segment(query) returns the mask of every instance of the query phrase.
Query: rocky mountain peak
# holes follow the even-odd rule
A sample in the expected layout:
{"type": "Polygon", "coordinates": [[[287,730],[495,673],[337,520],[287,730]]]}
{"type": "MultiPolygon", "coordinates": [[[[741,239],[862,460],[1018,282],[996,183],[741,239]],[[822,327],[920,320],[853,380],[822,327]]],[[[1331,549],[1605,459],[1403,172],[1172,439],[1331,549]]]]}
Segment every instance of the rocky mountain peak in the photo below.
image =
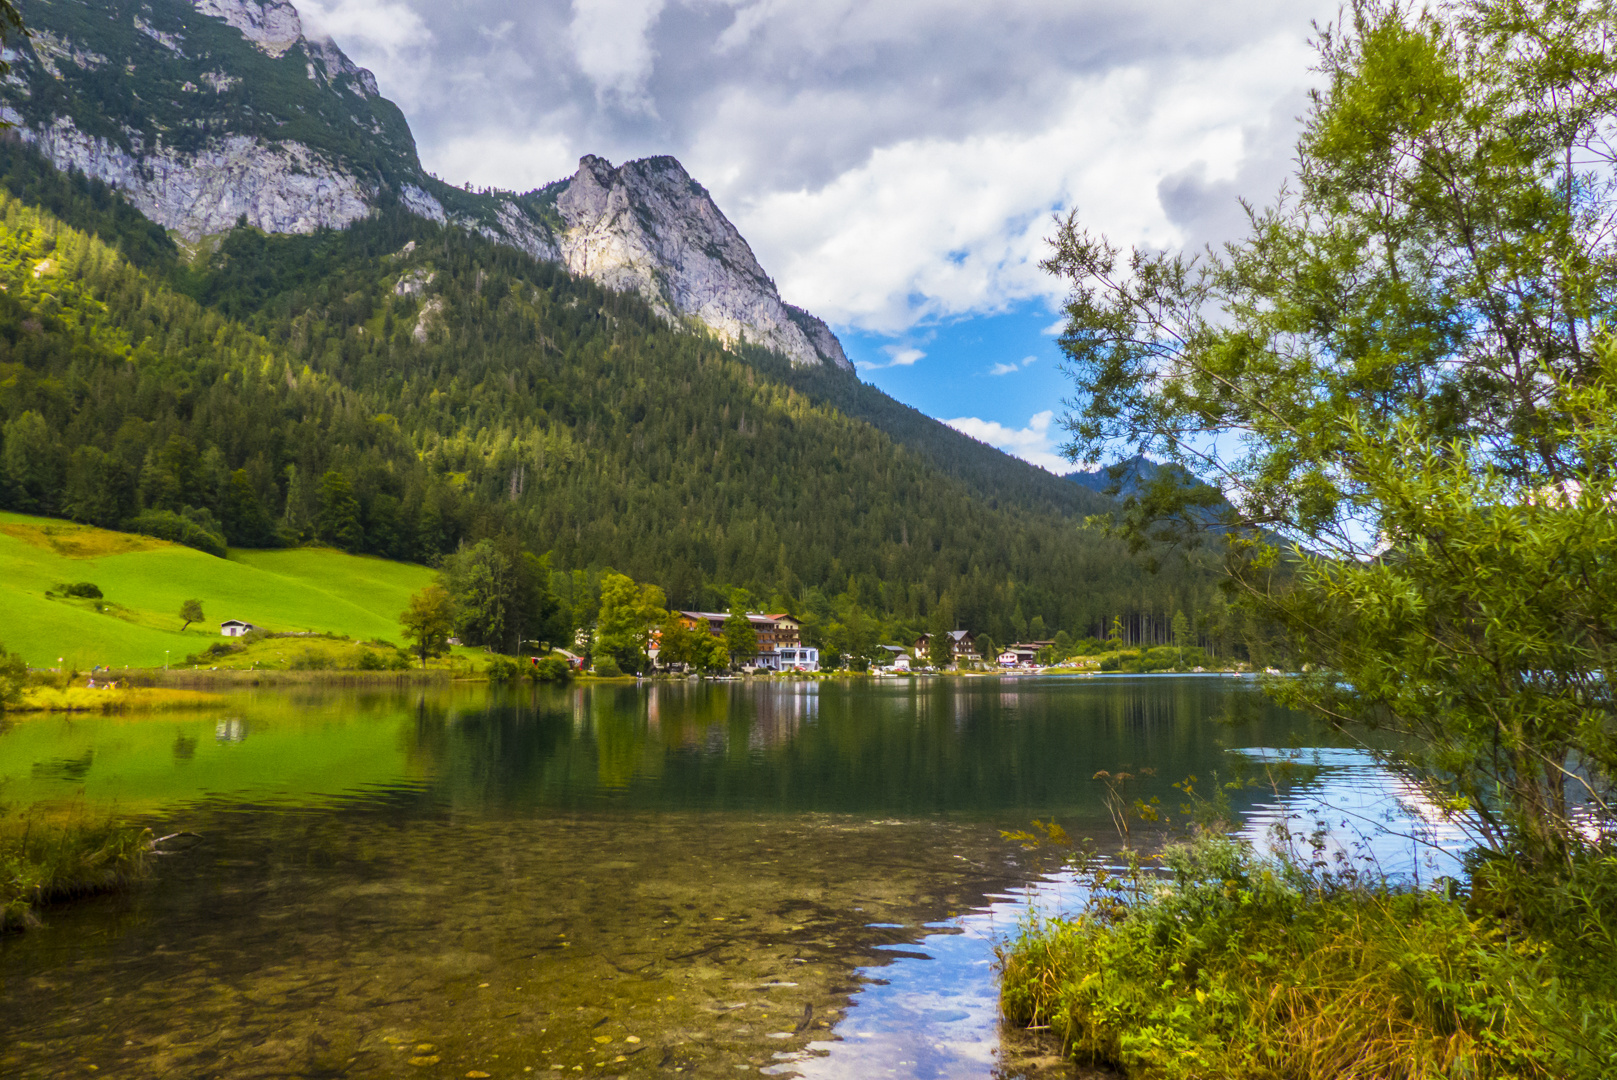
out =
{"type": "Polygon", "coordinates": [[[270,233],[343,227],[393,199],[417,215],[472,230],[617,289],[638,292],[669,322],[707,329],[727,344],[750,343],[779,351],[796,363],[852,368],[835,336],[821,320],[784,302],[747,243],[701,185],[671,156],[650,157],[618,165],[587,154],[573,177],[528,194],[473,192],[443,183],[423,171],[403,113],[379,94],[373,74],[354,64],[330,38],[309,39],[296,8],[285,0],[101,0],[30,4],[25,14],[35,36],[13,54],[14,71],[0,86],[0,117],[59,168],[74,168],[117,187],[147,217],[191,242],[227,231],[242,219],[270,233]]]}
{"type": "Polygon", "coordinates": [[[568,269],[616,289],[638,292],[670,321],[697,320],[728,344],[747,342],[778,350],[800,365],[824,363],[852,371],[840,344],[822,321],[781,301],[773,281],[765,273],[744,238],[676,159],[666,156],[641,159],[616,167],[596,155],[585,155],[576,173],[555,196],[555,207],[564,224],[557,243],[568,269]]]}

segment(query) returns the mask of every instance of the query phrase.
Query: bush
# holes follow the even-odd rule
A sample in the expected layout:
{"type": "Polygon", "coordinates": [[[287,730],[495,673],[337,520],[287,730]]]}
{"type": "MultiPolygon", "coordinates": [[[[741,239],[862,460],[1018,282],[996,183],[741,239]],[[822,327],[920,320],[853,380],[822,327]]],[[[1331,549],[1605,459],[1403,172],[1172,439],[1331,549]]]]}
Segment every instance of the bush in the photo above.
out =
{"type": "Polygon", "coordinates": [[[609,655],[596,660],[594,667],[594,673],[599,676],[606,677],[620,677],[623,673],[617,661],[609,655]]]}
{"type": "Polygon", "coordinates": [[[1127,1076],[1187,1080],[1204,1077],[1377,1078],[1400,1080],[1443,1076],[1537,1078],[1605,1077],[1617,1053],[1617,1001],[1610,989],[1572,976],[1567,956],[1498,920],[1469,912],[1463,897],[1361,884],[1320,885],[1289,863],[1256,857],[1244,843],[1212,833],[1164,853],[1170,877],[1164,884],[1146,880],[1133,902],[1101,901],[1077,918],[1030,925],[1001,956],[1003,1013],[1014,1024],[1052,1026],[1075,1061],[1121,1069],[1127,1076]]]}
{"type": "Polygon", "coordinates": [[[191,517],[164,510],[147,510],[125,522],[125,530],[175,542],[223,558],[226,554],[226,543],[221,533],[210,531],[191,517]]]}
{"type": "Polygon", "coordinates": [[[185,663],[195,665],[210,663],[220,658],[244,651],[241,645],[230,642],[218,641],[197,653],[188,655],[185,659],[185,663]]]}
{"type": "Polygon", "coordinates": [[[532,667],[529,673],[530,678],[538,682],[565,682],[571,679],[573,672],[571,667],[565,660],[555,657],[545,657],[539,659],[532,667]]]}
{"type": "Polygon", "coordinates": [[[87,582],[79,582],[77,583],[61,584],[57,585],[55,591],[64,596],[76,598],[103,599],[103,594],[97,585],[87,582]]]}
{"type": "Polygon", "coordinates": [[[333,669],[334,664],[329,654],[312,650],[305,649],[302,653],[292,659],[288,664],[289,670],[306,671],[321,671],[333,669]]]}
{"type": "Polygon", "coordinates": [[[496,655],[485,665],[485,674],[491,682],[509,682],[519,680],[523,674],[521,666],[517,661],[505,656],[496,655]]]}
{"type": "Polygon", "coordinates": [[[385,670],[387,666],[387,661],[381,653],[368,649],[362,649],[356,664],[357,670],[370,671],[376,671],[385,670]]]}

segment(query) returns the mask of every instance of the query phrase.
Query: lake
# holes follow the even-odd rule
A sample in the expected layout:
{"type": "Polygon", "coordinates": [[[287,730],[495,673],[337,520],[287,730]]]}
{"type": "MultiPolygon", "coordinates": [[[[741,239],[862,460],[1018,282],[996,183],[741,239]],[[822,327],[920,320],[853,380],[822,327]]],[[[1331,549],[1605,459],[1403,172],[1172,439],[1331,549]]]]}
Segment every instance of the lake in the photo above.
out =
{"type": "MultiPolygon", "coordinates": [[[[240,692],[220,711],[141,718],[24,719],[0,730],[0,803],[130,813],[160,832],[195,832],[136,889],[47,911],[45,927],[0,940],[0,1074],[9,1077],[419,1077],[605,1075],[977,1077],[1029,1075],[1042,1064],[998,1031],[993,949],[1030,911],[1070,908],[1078,886],[1043,854],[1025,852],[1000,833],[1054,817],[1072,834],[1118,845],[1096,771],[1132,772],[1128,795],[1178,804],[1174,780],[1222,776],[1321,740],[1300,719],[1251,698],[1245,679],[1164,676],[697,683],[526,689],[466,688],[375,692],[304,689],[240,692]]],[[[1336,751],[1307,783],[1240,790],[1235,807],[1255,831],[1300,809],[1369,828],[1408,813],[1406,794],[1353,753],[1336,751]]],[[[1417,849],[1388,832],[1347,855],[1446,872],[1442,845],[1417,849]]]]}

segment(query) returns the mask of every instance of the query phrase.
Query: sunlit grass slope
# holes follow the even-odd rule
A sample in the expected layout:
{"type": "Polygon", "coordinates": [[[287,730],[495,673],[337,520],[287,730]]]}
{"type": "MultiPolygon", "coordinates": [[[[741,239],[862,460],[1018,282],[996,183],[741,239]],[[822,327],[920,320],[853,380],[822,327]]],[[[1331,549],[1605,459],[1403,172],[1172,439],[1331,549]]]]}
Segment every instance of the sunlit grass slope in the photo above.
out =
{"type": "Polygon", "coordinates": [[[219,622],[239,618],[272,631],[314,631],[399,641],[398,616],[412,593],[432,581],[430,568],[321,549],[234,552],[223,560],[175,544],[48,519],[0,512],[0,641],[36,667],[56,666],[58,660],[83,670],[95,664],[141,667],[162,666],[166,654],[175,662],[219,639],[219,622]],[[61,584],[91,582],[104,593],[101,601],[45,596],[61,584]],[[201,600],[207,620],[182,632],[178,613],[184,600],[201,600]]]}

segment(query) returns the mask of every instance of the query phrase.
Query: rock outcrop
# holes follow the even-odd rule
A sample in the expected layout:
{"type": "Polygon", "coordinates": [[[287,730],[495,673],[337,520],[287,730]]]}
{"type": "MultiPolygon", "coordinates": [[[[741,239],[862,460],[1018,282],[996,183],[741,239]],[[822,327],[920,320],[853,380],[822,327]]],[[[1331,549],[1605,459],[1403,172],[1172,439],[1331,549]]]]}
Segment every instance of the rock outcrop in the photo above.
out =
{"type": "Polygon", "coordinates": [[[342,227],[370,213],[371,193],[352,175],[335,168],[297,141],[270,143],[242,136],[228,136],[193,154],[184,154],[161,148],[136,155],[78,130],[71,119],[63,117],[45,129],[23,129],[23,139],[30,141],[59,168],[74,169],[118,187],[143,215],[190,240],[226,231],[243,219],[267,232],[306,233],[322,227],[342,227]]]}
{"type": "Polygon", "coordinates": [[[29,9],[32,42],[7,56],[15,70],[0,86],[0,116],[59,168],[76,170],[115,186],[147,217],[191,242],[245,222],[269,232],[296,233],[344,227],[390,200],[433,222],[461,226],[619,290],[637,292],[671,323],[706,328],[727,344],[748,343],[779,351],[797,364],[825,364],[852,371],[841,345],[823,321],[784,302],[744,239],[698,183],[671,157],[649,158],[618,165],[587,155],[572,178],[525,195],[456,189],[424,173],[403,115],[379,93],[373,73],[355,65],[329,38],[308,38],[295,8],[284,0],[108,0],[108,18],[86,19],[54,5],[29,9]],[[115,120],[98,109],[108,76],[119,71],[132,107],[115,120]]]}
{"type": "Polygon", "coordinates": [[[779,351],[798,363],[828,363],[852,370],[839,344],[822,321],[782,303],[772,279],[762,270],[746,241],[675,158],[658,156],[615,167],[593,154],[582,159],[577,173],[555,197],[556,209],[566,226],[557,238],[562,258],[569,269],[617,290],[637,292],[669,320],[695,319],[728,344],[748,342],[779,351]]]}

